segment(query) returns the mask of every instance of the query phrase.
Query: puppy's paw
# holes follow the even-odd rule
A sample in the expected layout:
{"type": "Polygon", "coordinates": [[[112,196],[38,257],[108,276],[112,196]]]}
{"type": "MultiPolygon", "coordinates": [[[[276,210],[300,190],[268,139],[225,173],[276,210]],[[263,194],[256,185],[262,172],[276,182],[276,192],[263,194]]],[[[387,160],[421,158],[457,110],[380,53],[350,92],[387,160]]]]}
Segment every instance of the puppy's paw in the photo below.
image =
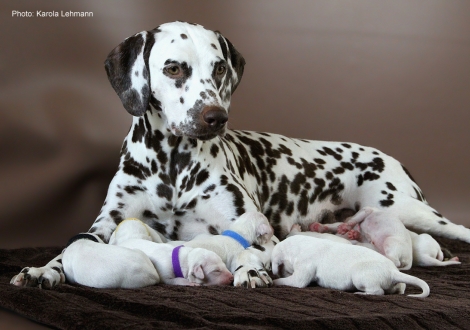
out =
{"type": "Polygon", "coordinates": [[[290,232],[291,233],[295,233],[303,231],[301,230],[301,226],[299,224],[296,224],[292,225],[290,232]]]}
{"type": "Polygon", "coordinates": [[[11,284],[22,287],[38,287],[44,289],[50,289],[60,283],[65,283],[65,276],[62,270],[57,267],[52,267],[46,266],[41,268],[31,267],[26,267],[17,275],[13,276],[9,284],[11,284]]]}
{"type": "Polygon", "coordinates": [[[343,235],[349,232],[352,228],[352,226],[351,225],[347,223],[342,223],[344,224],[340,224],[337,228],[337,234],[342,235],[343,235]]]}
{"type": "Polygon", "coordinates": [[[359,231],[353,230],[349,230],[347,233],[347,238],[350,240],[359,240],[361,236],[359,231]]]}
{"type": "Polygon", "coordinates": [[[235,271],[234,278],[234,286],[243,286],[247,288],[272,287],[273,281],[264,268],[256,269],[250,267],[242,266],[235,271]]]}
{"type": "Polygon", "coordinates": [[[328,231],[328,227],[320,223],[316,222],[314,222],[309,226],[309,230],[312,232],[324,233],[328,231]]]}

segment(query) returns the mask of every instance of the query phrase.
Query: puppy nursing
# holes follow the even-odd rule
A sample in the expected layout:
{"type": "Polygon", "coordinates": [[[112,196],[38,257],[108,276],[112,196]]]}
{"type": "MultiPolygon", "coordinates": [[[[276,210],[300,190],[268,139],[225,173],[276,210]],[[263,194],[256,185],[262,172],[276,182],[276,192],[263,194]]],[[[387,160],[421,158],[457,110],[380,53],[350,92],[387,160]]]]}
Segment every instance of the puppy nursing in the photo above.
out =
{"type": "Polygon", "coordinates": [[[364,247],[334,242],[324,239],[299,235],[287,238],[275,246],[272,253],[272,268],[273,274],[284,278],[274,279],[274,285],[284,285],[298,287],[305,287],[314,281],[322,287],[347,291],[357,290],[357,293],[379,295],[397,293],[403,294],[406,284],[421,287],[422,293],[408,296],[415,297],[427,297],[430,291],[427,283],[418,278],[400,272],[395,266],[392,261],[378,253],[364,247]]]}
{"type": "Polygon", "coordinates": [[[346,222],[342,223],[341,222],[329,225],[325,227],[318,224],[310,227],[317,230],[326,231],[332,231],[350,240],[354,240],[363,244],[370,244],[379,252],[391,260],[397,268],[407,270],[411,268],[412,264],[412,243],[409,232],[398,218],[386,216],[383,212],[377,209],[369,207],[365,207],[357,212],[354,216],[350,217],[346,222]]]}

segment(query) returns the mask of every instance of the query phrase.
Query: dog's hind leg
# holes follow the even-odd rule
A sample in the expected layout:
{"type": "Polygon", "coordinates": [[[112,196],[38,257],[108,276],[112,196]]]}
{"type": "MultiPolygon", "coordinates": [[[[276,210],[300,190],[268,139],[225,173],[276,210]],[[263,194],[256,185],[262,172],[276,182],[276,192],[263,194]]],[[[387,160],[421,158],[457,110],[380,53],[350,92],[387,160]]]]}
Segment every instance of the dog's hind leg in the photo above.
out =
{"type": "Polygon", "coordinates": [[[458,225],[453,223],[427,204],[417,199],[403,195],[400,199],[398,205],[393,210],[398,213],[399,218],[407,228],[415,232],[432,234],[433,235],[440,236],[452,239],[458,239],[470,243],[470,229],[462,225],[458,225]]]}

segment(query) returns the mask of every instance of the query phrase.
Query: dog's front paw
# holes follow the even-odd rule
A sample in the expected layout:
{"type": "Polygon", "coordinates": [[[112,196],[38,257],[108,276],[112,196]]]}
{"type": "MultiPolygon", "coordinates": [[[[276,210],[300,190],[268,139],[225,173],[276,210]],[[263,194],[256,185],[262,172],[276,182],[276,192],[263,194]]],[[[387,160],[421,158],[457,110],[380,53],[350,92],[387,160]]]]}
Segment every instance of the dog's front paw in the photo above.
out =
{"type": "Polygon", "coordinates": [[[62,271],[56,267],[50,267],[46,266],[41,268],[31,267],[26,267],[17,275],[13,276],[10,282],[11,284],[22,287],[38,287],[44,289],[50,289],[60,283],[65,283],[65,277],[62,271]]]}
{"type": "Polygon", "coordinates": [[[242,266],[235,271],[234,278],[234,286],[243,286],[247,288],[272,287],[273,283],[271,278],[268,274],[265,268],[255,269],[250,267],[242,266]]]}

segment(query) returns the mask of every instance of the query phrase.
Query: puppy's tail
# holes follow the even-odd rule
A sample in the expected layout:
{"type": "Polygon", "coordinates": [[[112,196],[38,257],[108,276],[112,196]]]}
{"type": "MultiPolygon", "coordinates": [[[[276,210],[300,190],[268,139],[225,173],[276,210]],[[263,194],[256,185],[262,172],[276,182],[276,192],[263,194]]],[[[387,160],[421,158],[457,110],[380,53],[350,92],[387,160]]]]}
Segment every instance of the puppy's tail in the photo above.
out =
{"type": "Polygon", "coordinates": [[[429,256],[423,256],[420,263],[419,262],[419,266],[444,266],[461,264],[461,263],[458,258],[459,257],[455,257],[450,260],[445,261],[441,261],[437,259],[433,258],[429,256]]]}
{"type": "Polygon", "coordinates": [[[430,288],[426,282],[416,277],[403,273],[402,273],[397,270],[393,275],[393,280],[397,282],[398,283],[403,283],[419,287],[424,291],[420,294],[415,294],[409,295],[407,296],[414,297],[424,298],[430,295],[430,288]]]}

